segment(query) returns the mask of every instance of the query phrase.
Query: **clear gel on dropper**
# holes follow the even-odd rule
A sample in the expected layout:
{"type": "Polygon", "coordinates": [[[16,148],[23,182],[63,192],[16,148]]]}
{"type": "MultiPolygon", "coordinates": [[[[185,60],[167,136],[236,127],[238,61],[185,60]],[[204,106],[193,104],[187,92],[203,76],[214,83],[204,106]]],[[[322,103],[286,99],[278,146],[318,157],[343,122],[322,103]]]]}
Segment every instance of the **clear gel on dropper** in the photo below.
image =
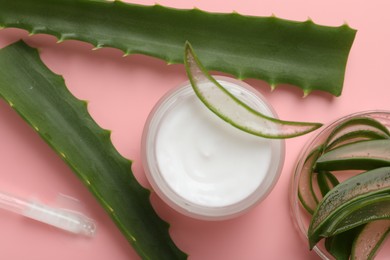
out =
{"type": "Polygon", "coordinates": [[[0,192],[0,208],[7,210],[44,223],[51,225],[75,234],[85,235],[91,237],[96,233],[96,226],[93,220],[88,218],[82,214],[78,212],[65,209],[52,207],[39,202],[30,201],[8,194],[0,192]]]}

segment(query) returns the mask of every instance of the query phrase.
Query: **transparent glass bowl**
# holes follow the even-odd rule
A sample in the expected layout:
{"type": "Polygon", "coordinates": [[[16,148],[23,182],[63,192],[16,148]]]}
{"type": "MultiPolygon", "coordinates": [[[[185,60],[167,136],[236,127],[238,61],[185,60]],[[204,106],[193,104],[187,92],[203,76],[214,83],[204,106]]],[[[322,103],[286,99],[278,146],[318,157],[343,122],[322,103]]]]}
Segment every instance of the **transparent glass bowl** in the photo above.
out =
{"type": "MultiPolygon", "coordinates": [[[[310,216],[302,206],[298,197],[298,185],[300,177],[305,160],[313,149],[325,141],[334,128],[340,124],[352,118],[359,117],[367,117],[375,119],[379,121],[390,129],[390,111],[364,111],[345,116],[331,123],[327,126],[306,144],[299,156],[295,167],[291,182],[290,195],[289,193],[292,220],[301,237],[308,246],[308,238],[307,233],[310,222],[310,216]]],[[[313,249],[321,258],[326,260],[335,259],[332,255],[329,254],[325,248],[323,238],[313,249]]]]}

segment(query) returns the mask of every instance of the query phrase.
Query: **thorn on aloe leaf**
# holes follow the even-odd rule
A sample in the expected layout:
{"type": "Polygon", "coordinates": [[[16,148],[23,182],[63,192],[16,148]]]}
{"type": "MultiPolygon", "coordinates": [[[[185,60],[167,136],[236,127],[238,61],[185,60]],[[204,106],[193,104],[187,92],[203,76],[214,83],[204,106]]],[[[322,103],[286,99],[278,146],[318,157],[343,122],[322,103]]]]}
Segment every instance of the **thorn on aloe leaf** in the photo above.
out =
{"type": "Polygon", "coordinates": [[[102,44],[98,44],[93,48],[91,49],[94,51],[98,50],[102,48],[103,48],[104,45],[102,44]]]}
{"type": "Polygon", "coordinates": [[[306,98],[311,92],[312,91],[308,89],[304,89],[306,90],[303,90],[303,98],[306,98]]]}
{"type": "Polygon", "coordinates": [[[344,20],[342,25],[339,27],[344,27],[351,28],[346,20],[344,20]]]}

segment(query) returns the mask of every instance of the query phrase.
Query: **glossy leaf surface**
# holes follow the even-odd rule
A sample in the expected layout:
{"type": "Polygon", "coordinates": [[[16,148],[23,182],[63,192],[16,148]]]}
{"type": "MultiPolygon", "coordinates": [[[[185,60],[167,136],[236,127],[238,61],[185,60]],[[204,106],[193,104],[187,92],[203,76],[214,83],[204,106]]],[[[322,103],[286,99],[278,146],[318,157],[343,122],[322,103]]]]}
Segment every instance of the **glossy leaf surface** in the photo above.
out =
{"type": "Polygon", "coordinates": [[[316,25],[310,20],[303,22],[297,22],[279,19],[275,17],[263,17],[243,16],[236,13],[222,14],[204,12],[198,9],[182,10],[163,7],[159,5],[145,6],[124,3],[120,1],[66,0],[0,0],[0,26],[27,29],[31,34],[42,33],[54,35],[61,41],[72,39],[88,42],[99,48],[107,46],[121,49],[125,55],[136,53],[144,54],[163,59],[170,63],[183,63],[183,45],[188,40],[198,52],[200,58],[208,70],[215,70],[230,73],[241,79],[248,78],[257,78],[265,80],[274,87],[278,84],[287,83],[301,87],[305,95],[314,90],[322,90],[337,96],[341,95],[347,58],[355,36],[356,31],[345,25],[338,27],[329,27],[316,25]]]}
{"type": "Polygon", "coordinates": [[[42,63],[36,50],[32,49],[22,42],[19,42],[0,50],[0,95],[54,150],[63,159],[97,199],[141,257],[145,259],[183,259],[187,256],[175,246],[168,233],[168,224],[159,218],[151,206],[149,199],[150,192],[139,185],[131,172],[131,162],[120,155],[111,143],[109,131],[101,129],[88,114],[86,103],[75,98],[65,86],[63,78],[53,73],[42,63]]]}

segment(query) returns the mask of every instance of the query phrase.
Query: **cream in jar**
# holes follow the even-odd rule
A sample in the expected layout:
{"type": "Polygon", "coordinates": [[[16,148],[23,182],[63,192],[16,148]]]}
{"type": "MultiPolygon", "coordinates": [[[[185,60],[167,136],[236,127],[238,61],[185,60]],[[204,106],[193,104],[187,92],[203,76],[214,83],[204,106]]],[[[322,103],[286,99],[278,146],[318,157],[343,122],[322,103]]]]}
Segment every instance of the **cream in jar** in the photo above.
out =
{"type": "MultiPolygon", "coordinates": [[[[279,177],[284,157],[284,141],[259,137],[244,132],[230,125],[211,112],[196,96],[189,82],[186,83],[163,97],[153,110],[147,121],[143,135],[142,148],[143,162],[146,174],[153,188],[162,199],[169,205],[180,212],[189,216],[202,219],[216,220],[234,217],[246,211],[264,198],[270,191],[279,177]]],[[[269,116],[275,117],[273,111],[258,92],[243,82],[225,77],[215,77],[230,92],[253,108],[269,116]]]]}

